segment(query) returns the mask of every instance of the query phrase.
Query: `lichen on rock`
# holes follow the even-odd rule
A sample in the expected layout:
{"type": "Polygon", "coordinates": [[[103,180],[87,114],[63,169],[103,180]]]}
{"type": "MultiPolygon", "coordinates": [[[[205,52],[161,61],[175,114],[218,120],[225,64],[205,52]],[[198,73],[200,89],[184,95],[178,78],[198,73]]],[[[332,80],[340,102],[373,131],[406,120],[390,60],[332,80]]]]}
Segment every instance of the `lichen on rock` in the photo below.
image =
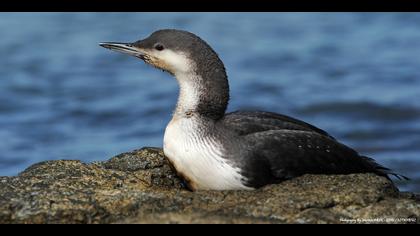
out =
{"type": "Polygon", "coordinates": [[[155,148],[145,148],[131,152],[121,154],[106,161],[87,164],[79,161],[65,160],[42,162],[31,166],[17,176],[9,177],[0,177],[0,223],[379,223],[407,223],[417,223],[420,212],[420,201],[417,195],[409,193],[400,193],[388,179],[371,174],[331,175],[306,175],[274,185],[270,185],[254,191],[202,191],[192,192],[184,188],[180,180],[172,170],[161,149],[155,148]]]}

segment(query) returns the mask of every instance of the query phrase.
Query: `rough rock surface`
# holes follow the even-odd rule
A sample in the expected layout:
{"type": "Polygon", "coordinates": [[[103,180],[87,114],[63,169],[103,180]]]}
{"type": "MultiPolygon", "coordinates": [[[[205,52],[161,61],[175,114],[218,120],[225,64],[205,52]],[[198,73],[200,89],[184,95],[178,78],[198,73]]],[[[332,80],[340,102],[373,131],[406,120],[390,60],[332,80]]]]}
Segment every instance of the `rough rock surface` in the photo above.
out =
{"type": "Polygon", "coordinates": [[[0,177],[0,223],[396,223],[419,223],[418,218],[420,214],[420,197],[410,193],[399,193],[390,181],[372,174],[359,174],[330,176],[322,175],[307,175],[275,185],[270,185],[255,191],[205,191],[191,192],[183,188],[181,182],[172,171],[160,148],[144,148],[132,152],[119,155],[107,161],[88,164],[72,160],[48,161],[35,164],[15,177],[0,177]]]}

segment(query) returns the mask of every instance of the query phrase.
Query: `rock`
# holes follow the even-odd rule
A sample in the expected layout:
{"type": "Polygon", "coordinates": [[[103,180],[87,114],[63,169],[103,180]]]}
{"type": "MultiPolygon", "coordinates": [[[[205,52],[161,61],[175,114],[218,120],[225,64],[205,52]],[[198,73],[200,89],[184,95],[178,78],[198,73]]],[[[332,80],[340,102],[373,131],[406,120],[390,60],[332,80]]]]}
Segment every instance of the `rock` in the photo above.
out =
{"type": "Polygon", "coordinates": [[[391,182],[384,178],[371,174],[333,175],[306,175],[274,185],[270,185],[255,191],[203,191],[191,192],[183,188],[181,182],[171,169],[161,150],[156,148],[144,148],[132,152],[119,155],[107,161],[88,164],[78,161],[66,160],[41,162],[30,167],[17,176],[11,177],[0,177],[0,223],[373,223],[417,223],[420,212],[420,197],[410,193],[400,193],[391,182]]]}

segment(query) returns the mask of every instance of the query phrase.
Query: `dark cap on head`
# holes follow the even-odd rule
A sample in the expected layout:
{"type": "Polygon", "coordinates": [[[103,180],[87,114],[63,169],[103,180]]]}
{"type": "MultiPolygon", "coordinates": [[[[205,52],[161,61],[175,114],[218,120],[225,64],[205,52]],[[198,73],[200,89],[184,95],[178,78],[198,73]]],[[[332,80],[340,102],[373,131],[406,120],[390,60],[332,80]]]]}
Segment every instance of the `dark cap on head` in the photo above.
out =
{"type": "Polygon", "coordinates": [[[146,38],[133,43],[133,45],[146,49],[156,49],[155,47],[159,45],[166,49],[170,49],[175,51],[179,51],[188,52],[198,47],[200,48],[205,47],[209,47],[206,42],[194,34],[187,31],[182,30],[170,29],[165,29],[156,31],[146,38]]]}

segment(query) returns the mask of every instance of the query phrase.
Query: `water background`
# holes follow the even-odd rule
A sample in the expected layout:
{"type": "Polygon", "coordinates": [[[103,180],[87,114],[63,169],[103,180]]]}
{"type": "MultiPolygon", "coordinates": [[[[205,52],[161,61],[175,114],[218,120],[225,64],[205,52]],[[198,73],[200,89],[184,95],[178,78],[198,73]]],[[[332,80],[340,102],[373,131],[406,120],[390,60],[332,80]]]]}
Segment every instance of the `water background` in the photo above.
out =
{"type": "Polygon", "coordinates": [[[273,111],[297,117],[324,129],[341,141],[362,153],[375,158],[378,162],[412,178],[412,182],[398,182],[400,190],[420,191],[420,13],[194,13],[0,13],[0,20],[0,140],[0,175],[15,175],[30,165],[39,161],[59,159],[79,159],[86,162],[105,160],[117,154],[146,146],[162,146],[163,132],[176,102],[178,91],[176,81],[170,76],[143,64],[134,58],[111,52],[98,46],[98,42],[107,41],[131,42],[147,36],[156,29],[167,28],[184,29],[198,34],[216,50],[225,64],[230,79],[231,95],[229,110],[252,109],[273,111]]]}

